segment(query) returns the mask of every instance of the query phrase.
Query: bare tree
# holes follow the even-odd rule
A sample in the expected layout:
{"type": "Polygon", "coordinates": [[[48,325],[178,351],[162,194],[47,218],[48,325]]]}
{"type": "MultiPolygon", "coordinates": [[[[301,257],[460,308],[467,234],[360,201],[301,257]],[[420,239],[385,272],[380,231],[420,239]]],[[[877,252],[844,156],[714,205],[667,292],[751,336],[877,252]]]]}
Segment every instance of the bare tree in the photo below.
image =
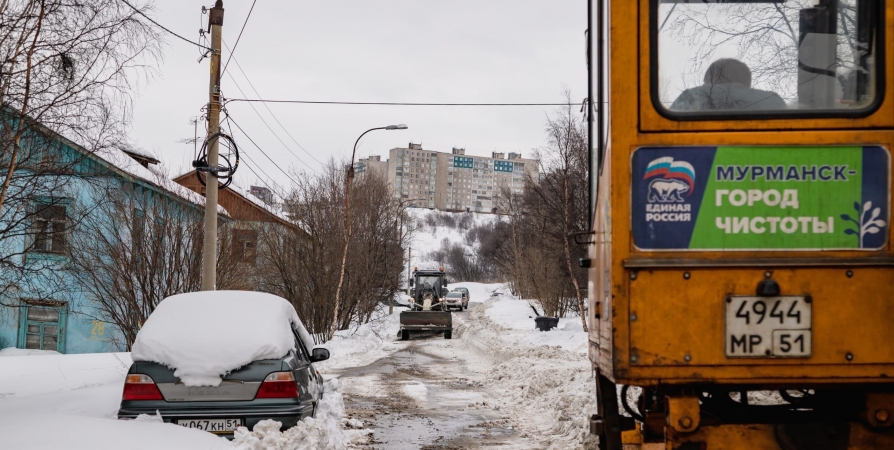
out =
{"type": "Polygon", "coordinates": [[[124,132],[129,119],[131,89],[141,77],[152,74],[151,64],[160,57],[161,43],[159,35],[136,17],[132,9],[116,0],[86,0],[75,2],[59,0],[0,1],[0,298],[8,298],[56,263],[26,258],[30,247],[51,243],[48,251],[63,252],[65,237],[81,217],[61,211],[77,192],[72,180],[92,178],[97,172],[90,162],[90,154],[114,147],[127,147],[124,132]]]}
{"type": "MultiPolygon", "coordinates": [[[[732,50],[737,51],[737,58],[748,64],[752,72],[753,84],[762,89],[774,92],[787,101],[796,101],[798,96],[799,46],[799,19],[802,9],[814,7],[813,0],[791,0],[786,2],[709,5],[668,4],[667,11],[659,22],[663,24],[662,32],[693,48],[688,71],[684,76],[683,88],[699,85],[708,65],[715,60],[717,52],[732,50]]],[[[826,68],[836,71],[841,78],[853,71],[863,72],[867,47],[857,41],[857,0],[843,0],[837,3],[838,43],[836,67],[826,68]]],[[[668,87],[669,79],[664,79],[662,88],[668,87]]],[[[662,94],[662,101],[670,98],[662,94]]]]}
{"type": "Polygon", "coordinates": [[[395,200],[386,180],[369,172],[355,181],[351,207],[351,250],[347,258],[338,309],[333,300],[341,272],[342,252],[344,244],[344,170],[332,161],[321,175],[301,174],[285,204],[295,226],[268,229],[263,236],[268,253],[262,263],[264,289],[291,301],[307,327],[319,342],[329,341],[335,331],[368,321],[379,304],[389,302],[402,286],[403,252],[406,247],[407,234],[401,231],[401,223],[406,221],[400,203],[395,200]],[[333,317],[336,317],[336,328],[332,330],[333,317]]]}
{"type": "MultiPolygon", "coordinates": [[[[167,194],[140,184],[109,178],[104,185],[94,187],[92,197],[98,199],[97,204],[79,204],[85,216],[71,236],[69,271],[75,282],[72,287],[75,295],[83,294],[95,308],[78,312],[115,325],[121,333],[122,344],[129,349],[143,323],[162,300],[171,295],[201,290],[202,228],[202,206],[172,194],[167,194]]],[[[246,262],[246,258],[231,245],[235,222],[225,217],[220,224],[218,259],[218,286],[222,289],[250,289],[254,266],[246,262]]]]}
{"type": "Polygon", "coordinates": [[[572,262],[585,255],[584,249],[572,243],[572,233],[587,229],[587,221],[587,134],[585,121],[576,115],[570,103],[570,94],[565,92],[568,105],[546,120],[547,146],[538,151],[541,167],[539,180],[526,177],[524,195],[518,195],[505,188],[500,191],[498,209],[507,215],[508,223],[502,232],[507,233],[499,252],[499,264],[510,279],[514,291],[523,296],[540,300],[546,314],[562,316],[570,309],[579,312],[584,330],[588,330],[586,320],[586,308],[581,280],[586,280],[586,272],[572,262]]]}

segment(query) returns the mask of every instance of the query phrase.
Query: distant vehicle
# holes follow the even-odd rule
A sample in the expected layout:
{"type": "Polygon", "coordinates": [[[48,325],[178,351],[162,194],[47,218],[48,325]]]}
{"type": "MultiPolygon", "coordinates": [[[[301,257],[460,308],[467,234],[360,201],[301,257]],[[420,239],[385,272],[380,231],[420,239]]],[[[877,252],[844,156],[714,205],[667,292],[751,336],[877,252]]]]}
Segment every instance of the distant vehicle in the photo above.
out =
{"type": "Polygon", "coordinates": [[[446,309],[449,310],[455,308],[459,310],[468,309],[468,296],[464,293],[460,291],[454,291],[447,294],[445,298],[446,309]]]}
{"type": "MultiPolygon", "coordinates": [[[[152,326],[169,334],[178,334],[175,330],[183,324],[169,313],[152,322],[166,302],[178,297],[205,296],[205,300],[220,301],[214,294],[228,301],[218,309],[225,309],[227,314],[194,315],[189,320],[193,321],[192,339],[183,339],[181,357],[217,361],[222,358],[218,342],[250,342],[242,336],[269,336],[270,332],[256,326],[261,320],[250,321],[240,330],[233,326],[239,318],[265,316],[266,323],[282,324],[276,335],[281,348],[288,348],[293,341],[295,347],[274,358],[264,356],[224,375],[218,386],[189,386],[175,374],[175,370],[157,361],[138,360],[141,356],[137,351],[140,335],[134,345],[133,362],[126,376],[118,419],[134,419],[140,414],[161,415],[163,421],[230,437],[239,425],[251,430],[260,420],[271,419],[281,422],[283,430],[294,426],[305,417],[314,417],[316,406],[323,394],[323,378],[311,363],[329,359],[329,351],[324,348],[312,348],[313,342],[300,320],[293,320],[289,325],[274,308],[258,313],[258,299],[276,302],[279,297],[267,294],[232,291],[213,291],[211,295],[205,292],[182,294],[164,300],[149,318],[140,333],[152,326]]],[[[176,338],[161,344],[155,339],[142,347],[179,347],[176,338]]],[[[264,350],[252,342],[242,353],[263,355],[264,350]]],[[[253,341],[264,341],[263,337],[253,341]]]]}
{"type": "Polygon", "coordinates": [[[455,290],[453,291],[458,291],[463,293],[465,294],[467,299],[467,304],[469,300],[470,302],[470,293],[468,289],[464,287],[458,287],[453,289],[455,290]]]}
{"type": "Polygon", "coordinates": [[[441,267],[437,269],[422,270],[414,269],[409,282],[411,289],[411,310],[400,312],[400,328],[398,336],[403,340],[409,339],[411,332],[421,331],[432,332],[443,332],[445,339],[452,339],[452,316],[447,307],[445,302],[448,291],[445,269],[441,267]]]}

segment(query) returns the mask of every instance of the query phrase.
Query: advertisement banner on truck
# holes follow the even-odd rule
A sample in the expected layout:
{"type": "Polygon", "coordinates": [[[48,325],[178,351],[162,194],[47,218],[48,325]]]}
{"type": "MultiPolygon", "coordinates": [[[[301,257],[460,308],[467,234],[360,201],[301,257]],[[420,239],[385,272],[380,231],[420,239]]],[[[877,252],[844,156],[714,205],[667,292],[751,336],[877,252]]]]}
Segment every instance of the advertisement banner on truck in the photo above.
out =
{"type": "Polygon", "coordinates": [[[702,250],[878,250],[886,246],[890,223],[890,153],[879,146],[828,147],[646,147],[637,149],[632,156],[631,216],[634,245],[639,250],[663,251],[702,250]]]}

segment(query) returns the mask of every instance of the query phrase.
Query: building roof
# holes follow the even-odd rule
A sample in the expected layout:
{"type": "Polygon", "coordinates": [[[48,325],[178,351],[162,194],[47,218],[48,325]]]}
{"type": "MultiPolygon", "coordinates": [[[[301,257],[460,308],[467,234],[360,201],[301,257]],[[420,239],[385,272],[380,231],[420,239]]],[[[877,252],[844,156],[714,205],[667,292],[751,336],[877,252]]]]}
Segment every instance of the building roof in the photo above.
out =
{"type": "MultiPolygon", "coordinates": [[[[225,189],[219,190],[218,201],[229,213],[232,218],[240,221],[263,222],[279,223],[285,225],[291,225],[288,216],[274,205],[269,205],[249,192],[241,189],[232,183],[225,189]]],[[[190,171],[173,178],[173,182],[203,198],[204,187],[198,179],[194,171],[190,171]]]]}

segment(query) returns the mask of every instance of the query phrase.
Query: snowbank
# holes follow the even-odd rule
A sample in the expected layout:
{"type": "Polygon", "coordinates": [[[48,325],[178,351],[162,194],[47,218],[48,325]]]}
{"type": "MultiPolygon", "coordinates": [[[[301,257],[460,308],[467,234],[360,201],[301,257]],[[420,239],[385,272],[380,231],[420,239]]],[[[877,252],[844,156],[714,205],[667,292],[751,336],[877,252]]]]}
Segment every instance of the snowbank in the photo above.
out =
{"type": "Polygon", "coordinates": [[[138,334],[133,347],[132,358],[138,361],[153,361],[175,369],[175,375],[187,386],[218,386],[226,374],[255,360],[280,358],[296,346],[291,326],[295,323],[307,348],[313,348],[313,341],[305,330],[292,305],[282,298],[270,294],[244,291],[209,291],[176,295],[163,300],[147,320],[138,334]]]}
{"type": "Polygon", "coordinates": [[[330,359],[314,364],[322,373],[348,367],[358,367],[366,365],[380,358],[386,357],[397,348],[392,344],[395,340],[400,326],[399,321],[399,315],[403,308],[395,308],[392,315],[387,314],[387,309],[383,308],[382,313],[370,322],[353,329],[338,331],[333,338],[325,344],[320,346],[326,348],[330,351],[330,359]]]}
{"type": "Polygon", "coordinates": [[[176,425],[159,423],[155,420],[128,421],[116,420],[116,414],[120,403],[124,379],[131,362],[130,355],[126,353],[27,356],[12,356],[0,360],[0,448],[22,450],[67,449],[116,450],[123,448],[145,450],[169,449],[174,450],[228,449],[231,445],[223,439],[202,431],[187,429],[176,425]]]}
{"type": "Polygon", "coordinates": [[[315,418],[305,418],[295,426],[283,432],[280,431],[282,423],[274,420],[266,420],[258,423],[251,432],[245,427],[240,427],[234,434],[234,450],[341,450],[368,432],[342,429],[345,427],[362,428],[362,422],[345,419],[345,409],[339,379],[331,379],[325,383],[323,397],[319,403],[315,418]]]}
{"type": "Polygon", "coordinates": [[[12,347],[0,349],[0,357],[21,356],[41,356],[56,355],[60,355],[60,353],[56,351],[48,350],[24,349],[20,349],[12,347]]]}
{"type": "Polygon", "coordinates": [[[21,450],[48,450],[69,449],[118,450],[124,448],[131,450],[222,450],[232,447],[225,439],[206,432],[187,429],[178,425],[159,423],[152,421],[121,421],[114,419],[55,414],[24,414],[4,415],[0,421],[0,434],[2,438],[3,448],[21,450]]]}
{"type": "Polygon", "coordinates": [[[516,333],[505,334],[504,338],[516,344],[531,346],[557,346],[565,350],[587,356],[587,336],[584,332],[579,316],[561,318],[556,328],[546,332],[542,332],[535,329],[535,312],[530,306],[528,301],[515,299],[505,296],[501,296],[493,299],[485,311],[486,316],[496,325],[506,330],[512,330],[516,333]]]}
{"type": "Polygon", "coordinates": [[[470,311],[470,319],[456,329],[455,334],[472,349],[491,360],[495,364],[486,374],[488,386],[504,393],[497,398],[498,406],[511,417],[514,426],[535,435],[548,437],[550,449],[576,448],[593,445],[593,437],[589,435],[588,417],[595,412],[595,384],[586,354],[587,336],[581,329],[579,318],[561,319],[558,328],[547,332],[534,330],[534,312],[526,302],[499,295],[490,298],[482,305],[470,311]]]}

